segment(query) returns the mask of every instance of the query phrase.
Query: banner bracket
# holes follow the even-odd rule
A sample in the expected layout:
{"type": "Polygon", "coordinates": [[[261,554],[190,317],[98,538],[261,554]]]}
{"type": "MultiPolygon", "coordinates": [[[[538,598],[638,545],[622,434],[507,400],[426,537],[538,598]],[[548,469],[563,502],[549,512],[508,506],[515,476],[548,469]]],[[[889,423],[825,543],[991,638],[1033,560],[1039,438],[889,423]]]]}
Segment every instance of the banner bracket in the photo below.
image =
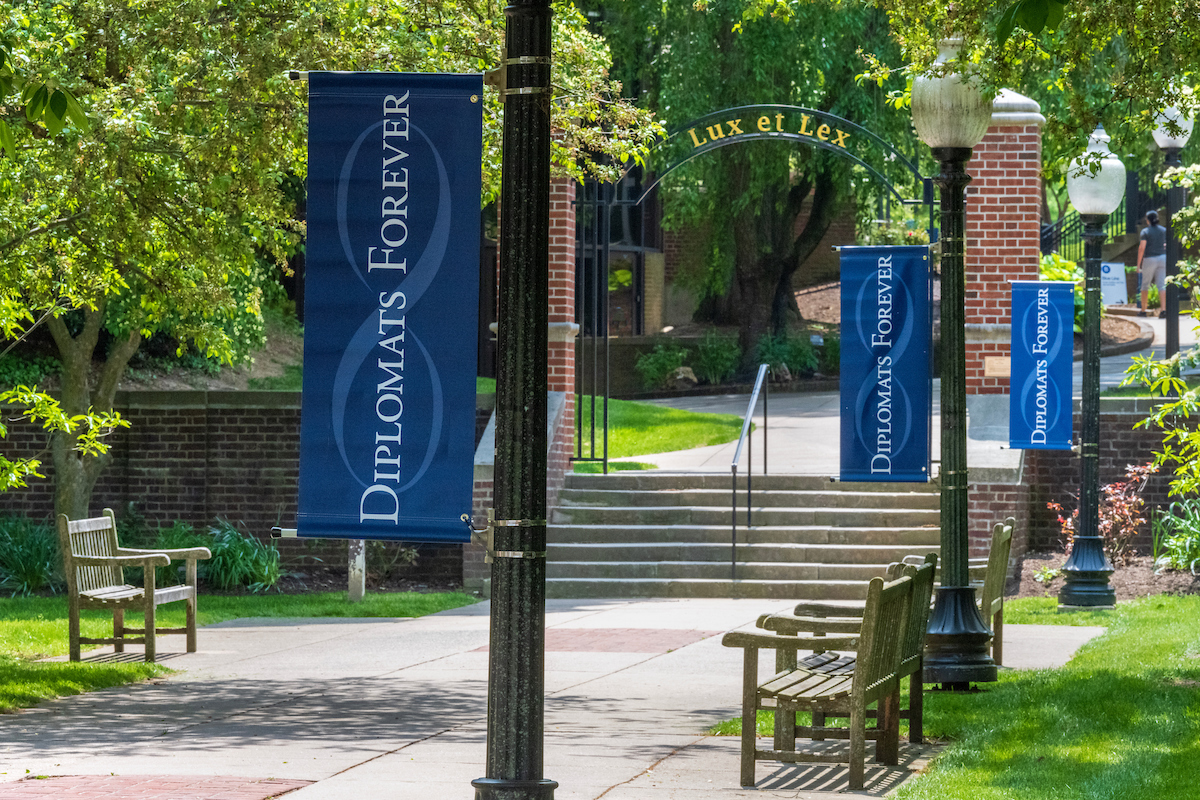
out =
{"type": "Polygon", "coordinates": [[[470,530],[472,541],[483,546],[485,550],[485,563],[492,563],[495,558],[526,559],[546,558],[546,551],[494,550],[494,535],[496,527],[522,527],[545,526],[547,520],[496,520],[494,516],[494,509],[490,508],[487,511],[487,524],[481,528],[475,527],[466,513],[462,515],[463,521],[467,523],[470,530]]]}

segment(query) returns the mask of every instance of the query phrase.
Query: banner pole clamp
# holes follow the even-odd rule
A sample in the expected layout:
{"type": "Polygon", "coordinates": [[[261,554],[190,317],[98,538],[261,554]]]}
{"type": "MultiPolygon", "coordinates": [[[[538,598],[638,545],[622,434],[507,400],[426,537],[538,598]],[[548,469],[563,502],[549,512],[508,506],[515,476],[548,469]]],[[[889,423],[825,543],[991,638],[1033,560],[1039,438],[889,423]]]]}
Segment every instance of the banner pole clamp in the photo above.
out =
{"type": "Polygon", "coordinates": [[[483,545],[485,549],[485,563],[492,563],[495,558],[524,559],[546,558],[546,551],[494,550],[494,539],[495,527],[527,527],[546,526],[546,520],[495,520],[494,509],[488,508],[487,513],[487,524],[481,528],[477,528],[471,523],[468,515],[462,515],[463,521],[467,523],[471,532],[471,538],[473,542],[483,545]]]}

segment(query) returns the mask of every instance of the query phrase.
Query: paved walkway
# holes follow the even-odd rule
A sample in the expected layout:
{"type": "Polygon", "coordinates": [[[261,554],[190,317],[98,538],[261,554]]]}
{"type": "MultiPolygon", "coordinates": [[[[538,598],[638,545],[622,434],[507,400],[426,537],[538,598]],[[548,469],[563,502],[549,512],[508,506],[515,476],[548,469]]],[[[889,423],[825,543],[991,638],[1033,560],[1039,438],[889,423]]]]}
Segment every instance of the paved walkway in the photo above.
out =
{"type": "MultiPolygon", "coordinates": [[[[840,398],[836,392],[772,394],[769,398],[769,416],[765,432],[768,471],[774,474],[836,476],[840,469],[840,398]]],[[[692,471],[729,473],[737,442],[721,445],[613,460],[649,462],[666,471],[692,471]]],[[[1133,318],[1154,330],[1154,345],[1136,353],[1106,357],[1101,360],[1101,390],[1119,386],[1135,356],[1164,356],[1165,320],[1154,318],[1133,318]]],[[[1012,468],[1018,456],[1007,448],[1006,432],[998,441],[996,428],[976,439],[974,428],[969,427],[968,462],[973,470],[981,468],[1012,468]]],[[[745,417],[749,395],[717,395],[648,401],[660,405],[694,411],[732,414],[745,417]]],[[[753,413],[757,429],[752,435],[751,454],[744,453],[739,468],[742,475],[750,464],[757,475],[762,473],[764,429],[761,403],[753,413]]],[[[940,379],[933,381],[933,411],[930,452],[936,455],[940,450],[940,379]]],[[[1198,341],[1189,317],[1181,317],[1180,340],[1182,348],[1187,349],[1198,341]]],[[[1079,399],[1082,389],[1082,362],[1074,362],[1074,396],[1079,399]]]]}
{"type": "MultiPolygon", "coordinates": [[[[0,797],[145,798],[180,800],[259,800],[295,786],[287,800],[362,800],[366,798],[471,800],[471,780],[483,775],[485,758],[488,603],[417,619],[303,620],[239,620],[201,629],[198,654],[167,653],[163,663],[180,672],[167,679],[64,699],[0,719],[0,797]]],[[[759,765],[759,790],[738,787],[738,739],[703,734],[713,723],[739,714],[741,653],[719,645],[721,632],[751,625],[758,614],[790,607],[781,601],[688,599],[623,601],[553,600],[547,603],[545,776],[559,782],[557,800],[698,800],[702,798],[815,798],[846,789],[845,768],[829,765],[805,766],[759,765]]],[[[1005,656],[1020,668],[1059,666],[1101,629],[1007,625],[1005,656]]],[[[849,796],[880,797],[925,765],[934,748],[905,746],[899,768],[868,765],[868,789],[849,796]]],[[[88,660],[114,659],[96,650],[88,660]]],[[[170,636],[166,648],[183,646],[170,636]]]]}

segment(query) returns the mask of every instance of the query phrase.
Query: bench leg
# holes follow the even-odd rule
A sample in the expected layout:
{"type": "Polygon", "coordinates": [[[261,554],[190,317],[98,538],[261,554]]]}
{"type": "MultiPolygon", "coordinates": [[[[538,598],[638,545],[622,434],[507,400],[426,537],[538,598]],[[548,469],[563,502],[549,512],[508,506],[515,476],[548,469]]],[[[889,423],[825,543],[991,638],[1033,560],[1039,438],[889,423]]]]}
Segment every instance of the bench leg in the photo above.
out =
{"type": "Polygon", "coordinates": [[[919,665],[916,671],[909,678],[910,699],[909,704],[909,741],[914,744],[924,744],[923,729],[923,665],[919,665]]]}
{"type": "Polygon", "coordinates": [[[1003,608],[994,615],[993,624],[993,632],[992,654],[994,663],[998,666],[1002,665],[1003,647],[1003,608]]]}
{"type": "Polygon", "coordinates": [[[899,717],[899,689],[878,701],[878,737],[876,741],[876,762],[888,765],[898,765],[899,717]]]}
{"type": "Polygon", "coordinates": [[[865,778],[865,727],[866,721],[865,706],[860,703],[852,703],[850,712],[849,751],[849,789],[858,790],[864,788],[865,778]]]}
{"type": "Polygon", "coordinates": [[[154,662],[156,658],[156,614],[155,591],[155,569],[148,566],[145,570],[144,589],[144,616],[145,662],[154,662]]]}
{"type": "MultiPolygon", "coordinates": [[[[113,635],[115,639],[122,640],[125,632],[124,621],[124,609],[114,609],[113,614],[113,635]]],[[[118,641],[114,643],[114,653],[124,653],[124,641],[118,641]]]]}
{"type": "Polygon", "coordinates": [[[188,558],[186,565],[186,578],[187,584],[191,589],[191,594],[186,603],[187,652],[191,653],[197,650],[196,618],[197,604],[197,560],[188,558]]]}
{"type": "Polygon", "coordinates": [[[197,600],[194,594],[186,600],[186,648],[188,653],[193,653],[197,651],[196,614],[197,606],[197,600]]]}
{"type": "Polygon", "coordinates": [[[73,603],[69,611],[69,661],[77,662],[81,660],[80,629],[79,609],[73,603]]]}
{"type": "Polygon", "coordinates": [[[742,787],[753,788],[755,783],[756,728],[757,708],[758,649],[754,648],[745,648],[744,655],[743,695],[742,717],[740,782],[742,787]]]}

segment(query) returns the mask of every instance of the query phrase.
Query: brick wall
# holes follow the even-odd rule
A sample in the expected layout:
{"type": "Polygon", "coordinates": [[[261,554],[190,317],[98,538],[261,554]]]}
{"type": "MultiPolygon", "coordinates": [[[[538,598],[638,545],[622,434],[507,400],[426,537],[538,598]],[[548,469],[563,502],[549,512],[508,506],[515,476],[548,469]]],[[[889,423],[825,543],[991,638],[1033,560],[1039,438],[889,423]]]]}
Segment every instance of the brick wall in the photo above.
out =
{"type": "MultiPolygon", "coordinates": [[[[1061,548],[1061,532],[1056,520],[1056,513],[1045,508],[1048,501],[1060,502],[1068,512],[1076,507],[1079,490],[1080,458],[1070,451],[1038,451],[1026,451],[1025,474],[1030,490],[1029,505],[1030,515],[1029,534],[1031,550],[1052,550],[1061,548]]],[[[1100,485],[1123,480],[1126,466],[1144,464],[1151,460],[1154,450],[1161,447],[1162,433],[1158,429],[1133,428],[1150,413],[1151,405],[1148,400],[1102,399],[1100,426],[1100,485]]],[[[1160,474],[1151,476],[1142,495],[1148,507],[1165,507],[1172,501],[1168,496],[1169,476],[1160,474]]],[[[1150,546],[1148,527],[1135,541],[1138,546],[1145,548],[1150,546]]],[[[1081,423],[1077,407],[1074,419],[1075,430],[1079,430],[1081,423]]]]}
{"type": "Polygon", "coordinates": [[[1040,251],[1041,182],[1041,117],[1036,102],[1007,91],[997,98],[992,124],[983,140],[976,146],[966,168],[973,178],[967,189],[966,295],[967,351],[967,394],[1000,394],[1008,392],[1008,378],[984,376],[984,357],[1009,355],[1008,332],[979,335],[979,326],[1007,326],[1010,322],[1010,280],[1037,280],[1040,251]]]}
{"type": "MultiPolygon", "coordinates": [[[[155,528],[180,520],[202,529],[221,516],[263,540],[274,526],[294,525],[298,487],[300,408],[300,393],[280,392],[119,392],[116,406],[132,425],[114,434],[111,441],[113,458],[96,485],[91,508],[94,514],[109,506],[122,514],[129,504],[155,528]]],[[[0,513],[20,514],[41,519],[53,516],[53,467],[47,454],[41,469],[47,480],[33,480],[27,489],[0,493],[0,513]]],[[[462,571],[459,545],[422,545],[420,561],[404,574],[416,578],[457,582],[462,571]]],[[[343,564],[347,555],[344,540],[278,541],[285,566],[299,566],[318,558],[331,565],[343,564]]],[[[30,425],[14,424],[0,444],[6,456],[23,457],[35,454],[47,445],[44,433],[30,425]]]]}
{"type": "Polygon", "coordinates": [[[993,525],[1009,517],[1014,517],[1016,521],[1010,555],[1010,571],[1028,549],[1031,487],[1026,484],[1006,484],[970,483],[969,489],[969,557],[986,557],[989,553],[993,525]]]}

